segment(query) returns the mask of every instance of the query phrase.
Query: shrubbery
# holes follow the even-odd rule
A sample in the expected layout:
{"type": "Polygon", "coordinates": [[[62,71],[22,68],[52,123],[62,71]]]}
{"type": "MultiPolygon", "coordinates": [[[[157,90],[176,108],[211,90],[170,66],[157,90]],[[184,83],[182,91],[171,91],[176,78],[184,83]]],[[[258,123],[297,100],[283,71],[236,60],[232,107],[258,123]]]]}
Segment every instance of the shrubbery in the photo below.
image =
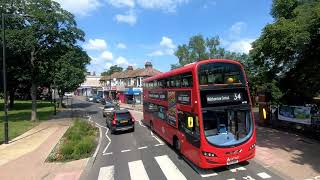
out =
{"type": "Polygon", "coordinates": [[[51,161],[61,161],[76,160],[89,157],[91,155],[95,148],[96,144],[96,139],[97,129],[89,123],[87,121],[81,120],[76,120],[72,126],[68,129],[62,138],[60,142],[54,151],[49,155],[48,160],[51,161]]]}

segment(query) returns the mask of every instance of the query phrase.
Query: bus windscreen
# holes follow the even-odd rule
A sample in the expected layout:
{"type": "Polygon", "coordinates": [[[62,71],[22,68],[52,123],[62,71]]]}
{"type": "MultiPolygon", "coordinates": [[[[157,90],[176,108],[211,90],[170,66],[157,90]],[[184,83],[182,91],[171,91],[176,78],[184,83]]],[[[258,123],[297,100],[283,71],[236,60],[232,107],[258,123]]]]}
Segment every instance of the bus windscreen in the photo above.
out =
{"type": "Polygon", "coordinates": [[[202,85],[211,85],[232,84],[241,84],[245,85],[244,77],[240,66],[236,64],[226,63],[218,62],[220,63],[214,63],[204,64],[200,65],[199,70],[198,68],[199,84],[202,85]]]}

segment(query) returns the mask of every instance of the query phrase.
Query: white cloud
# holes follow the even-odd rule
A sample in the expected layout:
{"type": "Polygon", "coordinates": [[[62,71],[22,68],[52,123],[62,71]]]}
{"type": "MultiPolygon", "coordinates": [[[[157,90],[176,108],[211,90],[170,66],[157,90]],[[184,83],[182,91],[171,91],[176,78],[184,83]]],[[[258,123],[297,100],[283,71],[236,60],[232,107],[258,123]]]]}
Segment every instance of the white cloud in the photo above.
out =
{"type": "Polygon", "coordinates": [[[125,58],[121,56],[119,57],[115,60],[115,64],[120,65],[129,65],[129,63],[126,58],[125,58]]]}
{"type": "Polygon", "coordinates": [[[227,47],[228,50],[235,52],[244,53],[248,54],[249,52],[252,48],[251,43],[255,40],[253,39],[240,39],[242,40],[235,41],[230,43],[227,47]]]}
{"type": "Polygon", "coordinates": [[[177,7],[178,6],[182,4],[188,3],[189,0],[137,0],[137,4],[143,8],[148,9],[160,9],[169,12],[175,12],[177,7]]]}
{"type": "Polygon", "coordinates": [[[122,49],[126,49],[127,48],[125,44],[123,43],[118,43],[117,46],[117,48],[122,49]]]}
{"type": "Polygon", "coordinates": [[[136,24],[137,18],[136,14],[131,10],[125,14],[118,14],[115,16],[115,20],[119,23],[126,23],[132,26],[136,24]]]}
{"type": "Polygon", "coordinates": [[[163,56],[164,54],[165,53],[161,50],[158,50],[154,51],[148,54],[148,56],[163,56]]]}
{"type": "Polygon", "coordinates": [[[173,55],[174,53],[174,49],[175,51],[176,46],[173,42],[171,38],[164,36],[163,36],[159,44],[160,46],[160,48],[146,55],[151,56],[156,56],[173,55]]]}
{"type": "Polygon", "coordinates": [[[133,0],[108,0],[108,3],[115,7],[128,7],[133,8],[135,5],[135,1],[133,0]]]}
{"type": "Polygon", "coordinates": [[[101,0],[53,0],[59,3],[65,9],[69,11],[74,14],[78,15],[83,16],[89,15],[91,11],[92,12],[95,11],[97,8],[101,6],[101,0]]]}
{"type": "Polygon", "coordinates": [[[113,60],[113,54],[109,51],[103,51],[101,55],[101,58],[105,60],[109,61],[113,60]]]}
{"type": "Polygon", "coordinates": [[[229,32],[230,38],[234,38],[238,37],[241,33],[243,31],[246,29],[247,25],[245,22],[240,22],[242,21],[238,22],[237,22],[234,24],[229,28],[229,32]]]}
{"type": "Polygon", "coordinates": [[[89,42],[84,45],[84,48],[88,50],[103,50],[107,48],[107,44],[105,40],[101,39],[90,39],[89,42]]]}

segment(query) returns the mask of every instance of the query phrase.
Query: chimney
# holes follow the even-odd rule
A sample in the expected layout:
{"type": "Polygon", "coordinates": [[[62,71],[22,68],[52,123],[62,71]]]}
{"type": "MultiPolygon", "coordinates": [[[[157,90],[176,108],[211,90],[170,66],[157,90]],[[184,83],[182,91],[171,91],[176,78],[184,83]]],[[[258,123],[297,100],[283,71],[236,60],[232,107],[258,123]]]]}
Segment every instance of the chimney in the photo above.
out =
{"type": "Polygon", "coordinates": [[[152,63],[148,61],[145,63],[145,69],[152,69],[153,67],[152,68],[152,63]]]}
{"type": "Polygon", "coordinates": [[[129,66],[128,65],[127,70],[133,70],[133,66],[129,66]]]}

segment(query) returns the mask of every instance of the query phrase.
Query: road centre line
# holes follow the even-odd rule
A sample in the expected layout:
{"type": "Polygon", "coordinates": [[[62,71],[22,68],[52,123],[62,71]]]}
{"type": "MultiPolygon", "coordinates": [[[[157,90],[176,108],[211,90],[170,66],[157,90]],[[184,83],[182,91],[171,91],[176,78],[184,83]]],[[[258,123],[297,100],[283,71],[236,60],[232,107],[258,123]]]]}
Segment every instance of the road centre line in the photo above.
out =
{"type": "Polygon", "coordinates": [[[144,146],[142,147],[137,148],[139,149],[139,150],[148,148],[148,146],[144,146]]]}
{"type": "Polygon", "coordinates": [[[121,152],[128,152],[132,150],[130,149],[126,149],[128,150],[121,150],[121,152]]]}
{"type": "Polygon", "coordinates": [[[111,152],[103,154],[104,155],[112,155],[113,153],[114,152],[111,152]]]}
{"type": "Polygon", "coordinates": [[[156,146],[160,146],[165,144],[155,144],[157,145],[153,145],[156,146]]]}

